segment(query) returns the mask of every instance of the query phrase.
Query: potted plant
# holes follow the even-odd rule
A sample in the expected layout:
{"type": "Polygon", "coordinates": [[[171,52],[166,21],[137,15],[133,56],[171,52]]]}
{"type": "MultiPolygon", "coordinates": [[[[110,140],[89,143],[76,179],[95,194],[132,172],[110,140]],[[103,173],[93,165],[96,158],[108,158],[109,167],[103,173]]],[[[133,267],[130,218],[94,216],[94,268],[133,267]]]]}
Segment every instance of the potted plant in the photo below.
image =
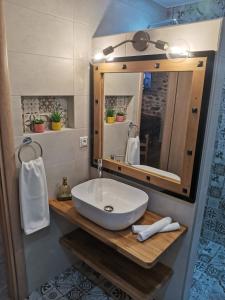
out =
{"type": "Polygon", "coordinates": [[[123,112],[117,112],[116,117],[116,122],[123,122],[125,119],[125,113],[123,112]]]}
{"type": "Polygon", "coordinates": [[[61,125],[62,113],[57,112],[59,111],[54,111],[51,116],[51,126],[52,130],[56,131],[61,130],[61,125]]]}
{"type": "Polygon", "coordinates": [[[115,121],[115,113],[114,109],[110,108],[106,110],[106,122],[110,124],[114,123],[115,121]]]}
{"type": "Polygon", "coordinates": [[[44,121],[40,118],[35,118],[33,122],[33,128],[35,133],[41,133],[45,131],[45,126],[44,121]]]}

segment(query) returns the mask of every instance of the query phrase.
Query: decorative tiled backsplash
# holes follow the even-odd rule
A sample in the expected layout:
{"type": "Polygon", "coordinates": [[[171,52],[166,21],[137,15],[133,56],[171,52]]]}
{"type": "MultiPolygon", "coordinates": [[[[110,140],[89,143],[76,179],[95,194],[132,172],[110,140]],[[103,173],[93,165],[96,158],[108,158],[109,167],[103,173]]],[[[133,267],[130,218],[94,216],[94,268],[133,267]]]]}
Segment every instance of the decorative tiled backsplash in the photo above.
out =
{"type": "Polygon", "coordinates": [[[116,110],[114,111],[117,112],[124,112],[125,114],[127,113],[127,109],[129,104],[133,97],[131,96],[105,96],[105,110],[110,109],[116,110]]]}
{"type": "Polygon", "coordinates": [[[22,105],[22,109],[23,129],[24,133],[31,133],[31,122],[36,118],[40,118],[44,121],[46,130],[50,130],[51,124],[50,119],[52,112],[56,110],[61,113],[62,117],[61,123],[63,128],[68,127],[68,101],[72,98],[69,96],[22,96],[21,99],[22,105]]]}

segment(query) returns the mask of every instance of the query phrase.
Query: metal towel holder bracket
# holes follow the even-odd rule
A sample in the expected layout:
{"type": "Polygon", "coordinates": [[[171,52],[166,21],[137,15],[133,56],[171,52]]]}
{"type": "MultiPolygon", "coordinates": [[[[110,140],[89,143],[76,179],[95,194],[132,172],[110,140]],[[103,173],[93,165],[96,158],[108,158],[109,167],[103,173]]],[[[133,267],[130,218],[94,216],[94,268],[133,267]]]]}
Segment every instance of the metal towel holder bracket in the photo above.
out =
{"type": "Polygon", "coordinates": [[[36,148],[32,147],[32,143],[38,145],[38,146],[40,150],[40,157],[44,156],[43,155],[43,150],[41,146],[38,142],[34,141],[33,141],[31,137],[27,137],[25,138],[24,138],[22,143],[19,148],[18,153],[18,158],[20,162],[21,163],[22,163],[21,154],[22,149],[26,146],[30,145],[31,147],[34,151],[35,155],[37,154],[35,149],[36,148]]]}

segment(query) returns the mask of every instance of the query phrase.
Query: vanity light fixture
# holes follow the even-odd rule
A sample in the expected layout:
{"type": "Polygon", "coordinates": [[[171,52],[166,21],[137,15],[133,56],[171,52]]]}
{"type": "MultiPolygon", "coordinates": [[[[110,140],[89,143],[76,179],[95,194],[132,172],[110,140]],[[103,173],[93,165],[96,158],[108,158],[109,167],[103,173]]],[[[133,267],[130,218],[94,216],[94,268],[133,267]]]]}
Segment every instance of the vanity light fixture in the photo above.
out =
{"type": "Polygon", "coordinates": [[[148,32],[144,31],[139,31],[135,33],[132,40],[126,40],[114,46],[110,46],[104,49],[103,48],[103,53],[106,57],[107,56],[115,51],[113,50],[124,44],[128,43],[132,43],[133,46],[135,50],[139,51],[143,51],[147,49],[149,45],[150,44],[154,44],[156,48],[162,50],[166,51],[169,47],[169,45],[167,42],[159,40],[155,41],[152,41],[148,32]]]}

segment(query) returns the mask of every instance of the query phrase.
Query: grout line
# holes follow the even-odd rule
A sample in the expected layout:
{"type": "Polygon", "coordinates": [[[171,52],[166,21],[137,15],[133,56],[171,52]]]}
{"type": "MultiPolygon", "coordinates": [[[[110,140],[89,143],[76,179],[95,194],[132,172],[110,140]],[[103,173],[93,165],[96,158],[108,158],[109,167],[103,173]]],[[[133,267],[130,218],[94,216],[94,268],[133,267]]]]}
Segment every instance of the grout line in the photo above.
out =
{"type": "Polygon", "coordinates": [[[49,13],[47,13],[43,11],[33,8],[31,8],[25,5],[18,4],[10,0],[4,0],[7,2],[16,6],[21,7],[39,14],[48,16],[58,19],[58,21],[65,22],[73,23],[74,21],[74,19],[70,19],[70,18],[63,17],[49,13]]]}
{"type": "Polygon", "coordinates": [[[49,58],[54,58],[66,60],[70,60],[73,61],[73,57],[70,58],[66,57],[54,56],[43,54],[38,54],[29,52],[23,51],[12,50],[8,49],[8,53],[24,54],[36,56],[48,57],[49,58]]]}

